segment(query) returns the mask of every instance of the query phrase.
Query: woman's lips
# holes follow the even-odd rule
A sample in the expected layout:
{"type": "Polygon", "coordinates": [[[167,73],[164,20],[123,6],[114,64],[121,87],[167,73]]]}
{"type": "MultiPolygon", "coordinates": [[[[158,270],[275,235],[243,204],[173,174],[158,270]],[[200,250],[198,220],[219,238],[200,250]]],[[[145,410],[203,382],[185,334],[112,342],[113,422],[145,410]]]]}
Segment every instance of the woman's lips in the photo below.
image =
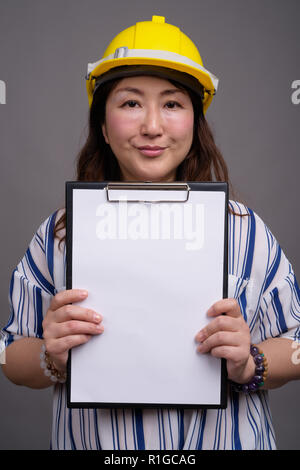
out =
{"type": "Polygon", "coordinates": [[[137,148],[142,154],[147,156],[154,157],[158,156],[162,154],[166,148],[167,147],[153,146],[139,146],[141,147],[137,147],[137,148]]]}

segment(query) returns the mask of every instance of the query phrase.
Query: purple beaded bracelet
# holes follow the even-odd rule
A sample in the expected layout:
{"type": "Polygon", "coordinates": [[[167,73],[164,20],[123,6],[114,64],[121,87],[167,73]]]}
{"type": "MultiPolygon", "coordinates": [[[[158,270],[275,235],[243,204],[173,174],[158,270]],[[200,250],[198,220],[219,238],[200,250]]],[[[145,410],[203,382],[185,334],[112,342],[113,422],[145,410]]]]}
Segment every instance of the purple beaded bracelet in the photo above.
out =
{"type": "Polygon", "coordinates": [[[262,351],[255,345],[250,345],[250,353],[253,357],[254,362],[256,366],[255,369],[255,373],[251,380],[247,383],[243,384],[239,384],[234,382],[231,382],[234,391],[239,392],[249,393],[250,392],[254,392],[264,385],[266,379],[268,368],[267,361],[262,351]]]}

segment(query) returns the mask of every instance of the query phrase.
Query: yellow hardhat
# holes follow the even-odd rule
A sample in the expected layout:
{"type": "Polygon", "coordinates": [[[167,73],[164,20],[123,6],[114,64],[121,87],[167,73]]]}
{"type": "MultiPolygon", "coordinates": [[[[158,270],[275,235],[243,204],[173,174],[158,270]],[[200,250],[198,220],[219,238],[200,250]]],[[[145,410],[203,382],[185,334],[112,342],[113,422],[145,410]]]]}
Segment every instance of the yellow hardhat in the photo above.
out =
{"type": "Polygon", "coordinates": [[[165,23],[165,18],[161,16],[153,16],[151,21],[139,22],[119,33],[108,46],[101,60],[94,63],[88,64],[87,79],[87,88],[89,103],[91,107],[95,89],[99,84],[113,78],[141,74],[141,66],[145,73],[160,75],[173,78],[193,88],[192,82],[201,92],[204,113],[210,104],[218,86],[218,79],[205,68],[198,50],[194,44],[178,27],[165,23]]]}

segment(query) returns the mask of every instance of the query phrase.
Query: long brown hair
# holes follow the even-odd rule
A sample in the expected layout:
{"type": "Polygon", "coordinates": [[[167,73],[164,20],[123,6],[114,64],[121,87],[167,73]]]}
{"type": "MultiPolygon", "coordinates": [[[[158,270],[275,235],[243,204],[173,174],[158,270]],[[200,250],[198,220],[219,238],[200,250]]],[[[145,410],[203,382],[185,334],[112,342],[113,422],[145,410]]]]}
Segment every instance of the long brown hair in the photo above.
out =
{"type": "MultiPolygon", "coordinates": [[[[89,117],[89,131],[87,139],[77,158],[77,181],[91,182],[94,181],[121,181],[121,174],[118,162],[110,147],[105,141],[104,137],[101,130],[101,126],[105,121],[105,115],[106,101],[110,93],[121,79],[115,79],[104,84],[98,88],[94,96],[89,117]]],[[[230,189],[233,190],[229,179],[227,165],[221,153],[215,143],[213,135],[203,113],[202,101],[196,93],[184,87],[177,82],[170,80],[177,88],[183,89],[188,92],[192,102],[194,110],[194,136],[191,148],[189,153],[177,169],[176,176],[176,181],[221,181],[229,183],[230,189]]],[[[58,232],[65,227],[66,221],[65,212],[56,223],[53,236],[58,237],[58,232]]]]}

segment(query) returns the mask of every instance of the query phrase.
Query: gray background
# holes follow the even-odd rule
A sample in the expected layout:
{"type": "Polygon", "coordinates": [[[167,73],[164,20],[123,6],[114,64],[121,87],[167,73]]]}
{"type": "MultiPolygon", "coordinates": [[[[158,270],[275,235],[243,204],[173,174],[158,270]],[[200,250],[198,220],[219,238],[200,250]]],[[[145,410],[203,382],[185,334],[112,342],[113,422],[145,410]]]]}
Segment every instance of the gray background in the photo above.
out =
{"type": "MultiPolygon", "coordinates": [[[[7,89],[6,104],[0,105],[1,201],[1,242],[0,325],[6,324],[8,316],[7,294],[11,271],[22,257],[33,234],[42,221],[56,209],[64,205],[64,181],[74,179],[74,159],[85,139],[88,110],[84,79],[87,63],[100,59],[107,43],[120,31],[138,21],[151,19],[152,14],[165,15],[168,22],[179,26],[198,46],[205,66],[220,78],[219,91],[207,116],[229,168],[238,199],[246,203],[260,215],[276,236],[299,277],[300,272],[299,235],[299,149],[300,105],[291,104],[292,82],[300,78],[299,60],[300,54],[300,0],[214,0],[156,1],[146,2],[127,0],[0,0],[0,79],[5,81],[7,89]]],[[[51,421],[51,390],[35,391],[11,385],[0,372],[0,449],[48,449],[51,421]]],[[[300,429],[299,382],[292,382],[270,394],[279,449],[300,449],[300,429]]]]}

